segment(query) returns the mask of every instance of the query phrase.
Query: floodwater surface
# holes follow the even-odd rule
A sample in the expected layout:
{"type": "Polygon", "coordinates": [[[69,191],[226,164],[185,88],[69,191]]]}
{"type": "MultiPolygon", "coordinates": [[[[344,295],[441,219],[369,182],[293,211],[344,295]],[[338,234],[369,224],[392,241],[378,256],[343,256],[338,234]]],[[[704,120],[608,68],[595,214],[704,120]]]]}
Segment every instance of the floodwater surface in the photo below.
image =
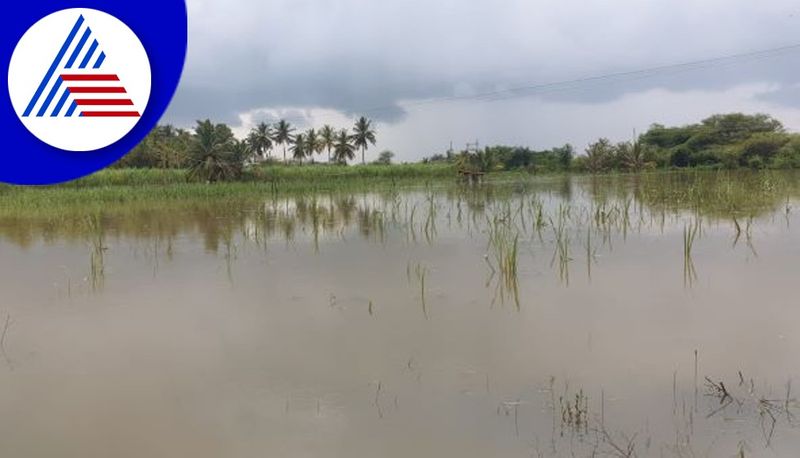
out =
{"type": "Polygon", "coordinates": [[[633,456],[800,457],[800,347],[798,290],[800,251],[800,175],[773,173],[750,174],[700,173],[604,178],[547,178],[472,186],[448,184],[356,192],[295,195],[265,194],[225,200],[146,202],[104,209],[0,209],[0,455],[11,457],[490,457],[633,456]]]}

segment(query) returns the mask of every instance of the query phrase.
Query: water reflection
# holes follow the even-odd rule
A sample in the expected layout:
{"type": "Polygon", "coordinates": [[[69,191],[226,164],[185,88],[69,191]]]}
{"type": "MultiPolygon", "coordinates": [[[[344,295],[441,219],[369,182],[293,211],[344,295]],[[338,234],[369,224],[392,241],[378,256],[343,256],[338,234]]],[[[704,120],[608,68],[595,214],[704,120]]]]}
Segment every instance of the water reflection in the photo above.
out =
{"type": "Polygon", "coordinates": [[[17,415],[0,421],[0,440],[15,457],[63,450],[68,455],[317,456],[794,456],[800,448],[797,400],[792,388],[800,342],[795,329],[800,316],[793,300],[797,260],[796,208],[800,185],[794,174],[697,174],[556,178],[519,182],[305,195],[259,195],[226,200],[143,202],[99,211],[0,209],[0,273],[6,322],[0,341],[6,368],[0,379],[0,407],[17,415]],[[140,431],[150,439],[137,440],[124,431],[140,431]],[[96,442],[97,434],[115,439],[96,442]]]}

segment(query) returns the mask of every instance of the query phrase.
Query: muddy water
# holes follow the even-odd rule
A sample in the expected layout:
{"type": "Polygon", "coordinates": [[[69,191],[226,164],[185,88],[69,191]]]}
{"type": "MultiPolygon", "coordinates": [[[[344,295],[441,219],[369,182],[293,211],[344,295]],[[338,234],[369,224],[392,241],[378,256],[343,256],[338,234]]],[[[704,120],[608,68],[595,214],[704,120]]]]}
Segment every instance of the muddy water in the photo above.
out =
{"type": "Polygon", "coordinates": [[[84,215],[79,208],[55,215],[18,213],[0,218],[0,344],[0,451],[8,457],[127,457],[586,456],[800,456],[800,407],[795,398],[800,389],[800,309],[797,298],[800,227],[800,184],[794,175],[702,175],[607,179],[559,178],[471,187],[444,186],[348,194],[253,196],[232,202],[154,203],[84,215]]]}

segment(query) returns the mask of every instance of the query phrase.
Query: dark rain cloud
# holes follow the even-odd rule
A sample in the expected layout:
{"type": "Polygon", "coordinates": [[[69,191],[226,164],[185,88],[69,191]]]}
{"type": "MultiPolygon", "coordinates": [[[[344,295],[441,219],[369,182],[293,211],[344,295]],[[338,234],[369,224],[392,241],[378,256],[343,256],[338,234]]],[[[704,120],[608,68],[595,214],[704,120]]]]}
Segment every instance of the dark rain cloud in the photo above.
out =
{"type": "Polygon", "coordinates": [[[743,0],[681,0],[656,2],[583,0],[541,1],[479,0],[214,0],[188,0],[190,23],[190,47],[184,78],[166,119],[183,125],[205,117],[236,124],[241,113],[267,108],[331,108],[351,115],[365,113],[380,121],[395,122],[405,119],[402,101],[490,93],[490,99],[532,96],[551,101],[579,104],[607,103],[631,93],[661,88],[677,91],[718,90],[744,83],[774,83],[780,86],[771,97],[778,103],[800,107],[797,90],[800,49],[767,58],[740,59],[687,69],[665,70],[654,74],[612,78],[514,91],[508,89],[614,73],[776,47],[800,41],[800,9],[794,0],[755,2],[743,0]]]}

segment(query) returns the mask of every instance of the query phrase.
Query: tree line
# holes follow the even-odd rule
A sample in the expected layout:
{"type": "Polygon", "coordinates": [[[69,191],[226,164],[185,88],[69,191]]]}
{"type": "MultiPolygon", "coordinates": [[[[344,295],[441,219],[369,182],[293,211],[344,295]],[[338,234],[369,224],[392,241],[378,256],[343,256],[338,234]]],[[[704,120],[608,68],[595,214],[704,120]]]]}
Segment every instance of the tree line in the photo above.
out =
{"type": "MultiPolygon", "coordinates": [[[[716,114],[695,124],[670,128],[656,123],[641,135],[634,134],[631,140],[615,143],[606,138],[601,138],[587,146],[581,155],[570,144],[539,151],[520,146],[491,146],[478,150],[456,152],[450,151],[423,159],[423,163],[446,162],[458,168],[476,171],[525,170],[532,172],[567,172],[603,173],[614,171],[636,172],[655,169],[695,167],[710,168],[800,168],[800,135],[787,132],[781,122],[767,114],[716,114]]],[[[207,120],[198,122],[192,132],[167,125],[157,127],[131,153],[117,163],[117,167],[142,168],[186,168],[194,177],[207,181],[233,180],[239,178],[248,164],[277,161],[302,163],[319,155],[326,155],[329,163],[344,164],[354,160],[358,151],[364,164],[367,149],[376,143],[377,134],[371,120],[361,116],[350,130],[325,126],[318,130],[310,129],[300,132],[284,119],[273,124],[261,123],[254,127],[243,140],[236,139],[230,127],[207,120]]],[[[393,154],[387,151],[382,153],[376,162],[386,164],[391,162],[393,154]]]]}
{"type": "Polygon", "coordinates": [[[692,167],[718,169],[753,168],[800,168],[800,135],[787,132],[781,122],[765,114],[748,115],[739,113],[713,115],[696,124],[674,127],[653,124],[646,132],[638,136],[634,133],[631,140],[615,143],[606,138],[601,138],[587,146],[583,155],[577,155],[571,145],[539,151],[517,146],[492,146],[476,151],[449,152],[425,158],[424,162],[449,162],[462,169],[485,172],[501,170],[521,170],[549,172],[564,171],[603,173],[615,171],[638,172],[645,170],[692,167]]]}
{"type": "MultiPolygon", "coordinates": [[[[305,160],[326,153],[328,162],[344,164],[355,159],[357,150],[361,153],[362,164],[366,162],[366,150],[377,142],[377,134],[372,121],[361,116],[355,123],[352,129],[337,129],[325,124],[319,131],[312,128],[299,133],[288,121],[282,119],[273,124],[262,122],[252,128],[245,139],[238,140],[229,126],[208,120],[198,121],[192,132],[169,125],[162,125],[155,127],[138,146],[114,166],[121,168],[174,168],[187,169],[191,177],[207,181],[233,180],[241,176],[246,165],[271,160],[273,152],[280,149],[284,162],[291,160],[301,163],[305,160]]],[[[384,153],[381,160],[387,160],[384,153]]]]}

